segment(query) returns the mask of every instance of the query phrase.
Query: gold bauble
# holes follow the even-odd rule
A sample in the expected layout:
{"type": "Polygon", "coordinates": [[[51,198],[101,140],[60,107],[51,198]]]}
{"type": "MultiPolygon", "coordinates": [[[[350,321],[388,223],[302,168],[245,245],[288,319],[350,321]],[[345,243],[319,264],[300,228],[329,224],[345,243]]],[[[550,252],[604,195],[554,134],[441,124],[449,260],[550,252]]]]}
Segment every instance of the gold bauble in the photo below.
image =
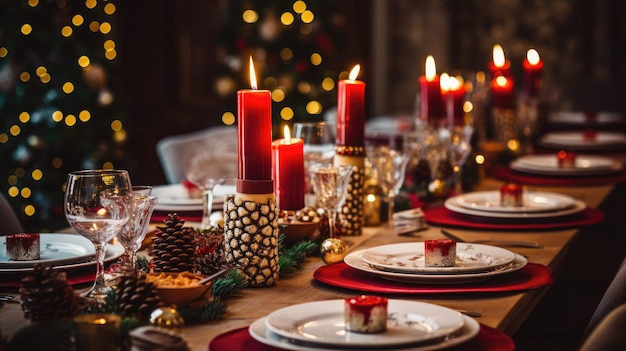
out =
{"type": "Polygon", "coordinates": [[[337,238],[328,238],[323,241],[320,247],[321,257],[323,261],[327,264],[342,262],[347,253],[347,247],[341,239],[337,238]]]}
{"type": "Polygon", "coordinates": [[[181,330],[185,323],[183,318],[174,306],[167,306],[163,307],[160,307],[154,310],[150,315],[149,321],[152,325],[166,328],[179,331],[181,330]]]}

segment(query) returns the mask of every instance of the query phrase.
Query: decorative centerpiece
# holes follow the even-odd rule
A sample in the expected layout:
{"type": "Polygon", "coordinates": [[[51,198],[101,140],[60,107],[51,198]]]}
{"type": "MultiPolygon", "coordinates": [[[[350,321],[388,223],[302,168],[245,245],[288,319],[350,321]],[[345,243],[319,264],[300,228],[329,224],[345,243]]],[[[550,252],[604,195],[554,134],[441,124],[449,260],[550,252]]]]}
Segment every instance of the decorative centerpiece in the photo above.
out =
{"type": "Polygon", "coordinates": [[[37,233],[20,233],[18,234],[11,234],[6,236],[6,250],[9,260],[21,261],[28,260],[36,260],[40,259],[40,235],[37,233]]]}
{"type": "Polygon", "coordinates": [[[424,250],[425,266],[430,267],[451,267],[455,266],[456,256],[456,241],[451,239],[442,239],[426,240],[424,244],[425,246],[424,250]]]}
{"type": "Polygon", "coordinates": [[[345,299],[344,308],[344,314],[345,328],[347,331],[361,333],[380,333],[387,330],[387,308],[388,302],[387,298],[375,296],[361,295],[345,299]]]}
{"type": "Polygon", "coordinates": [[[521,185],[514,183],[508,183],[503,185],[500,189],[500,205],[504,207],[519,207],[523,206],[523,188],[521,185]]]}
{"type": "Polygon", "coordinates": [[[573,151],[570,151],[562,150],[557,153],[557,159],[558,167],[563,168],[571,168],[575,167],[577,154],[573,151]]]}

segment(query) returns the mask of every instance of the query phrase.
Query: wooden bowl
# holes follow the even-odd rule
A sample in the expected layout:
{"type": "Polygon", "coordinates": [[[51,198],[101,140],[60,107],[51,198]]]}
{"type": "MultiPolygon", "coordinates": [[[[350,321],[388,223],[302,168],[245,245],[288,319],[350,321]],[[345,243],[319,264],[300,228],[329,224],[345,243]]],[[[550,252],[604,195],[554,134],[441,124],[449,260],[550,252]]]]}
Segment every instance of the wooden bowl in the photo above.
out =
{"type": "Polygon", "coordinates": [[[206,277],[202,275],[189,272],[177,272],[175,273],[149,273],[147,279],[154,282],[157,287],[157,292],[162,301],[170,305],[185,305],[203,298],[206,294],[211,293],[213,281],[211,281],[201,285],[196,282],[206,277]],[[188,282],[195,281],[196,285],[182,285],[185,278],[188,282]],[[158,278],[158,280],[153,280],[158,278]]]}
{"type": "Polygon", "coordinates": [[[285,233],[287,242],[291,244],[300,241],[313,239],[321,223],[317,220],[313,222],[306,222],[294,221],[287,223],[279,223],[279,233],[285,233]]]}

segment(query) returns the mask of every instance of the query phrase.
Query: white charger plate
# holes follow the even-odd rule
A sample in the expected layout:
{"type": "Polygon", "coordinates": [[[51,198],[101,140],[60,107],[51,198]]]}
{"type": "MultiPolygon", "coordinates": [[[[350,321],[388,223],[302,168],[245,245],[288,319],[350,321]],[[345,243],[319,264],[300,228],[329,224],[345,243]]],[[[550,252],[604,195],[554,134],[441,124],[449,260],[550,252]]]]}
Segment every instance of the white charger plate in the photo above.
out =
{"type": "Polygon", "coordinates": [[[563,210],[573,206],[575,199],[570,196],[551,192],[531,191],[523,191],[523,206],[500,206],[500,191],[482,191],[480,192],[473,192],[456,196],[454,198],[455,204],[464,208],[480,211],[498,212],[511,213],[527,213],[563,210]]]}
{"type": "Polygon", "coordinates": [[[284,307],[269,314],[265,321],[267,327],[271,332],[287,338],[317,345],[335,347],[377,347],[382,348],[395,347],[413,343],[417,343],[444,337],[455,332],[464,326],[463,316],[458,312],[445,307],[423,302],[389,299],[388,304],[388,320],[386,332],[373,334],[348,332],[345,330],[344,315],[344,299],[311,302],[284,307]]]}
{"type": "MultiPolygon", "coordinates": [[[[151,195],[158,197],[158,202],[155,207],[155,211],[202,211],[203,199],[201,198],[189,198],[186,190],[182,184],[172,184],[170,185],[153,186],[151,195]]],[[[225,195],[235,193],[235,185],[227,184],[222,185],[218,185],[214,188],[213,205],[213,210],[218,210],[222,208],[225,195]]]]}
{"type": "Polygon", "coordinates": [[[40,233],[40,260],[35,260],[13,261],[8,258],[6,250],[6,236],[0,236],[0,268],[9,268],[14,267],[18,268],[27,267],[33,267],[37,264],[55,265],[82,260],[95,254],[95,249],[93,243],[81,235],[56,233],[40,233]]]}
{"type": "Polygon", "coordinates": [[[604,131],[596,131],[596,137],[592,140],[586,140],[581,131],[559,131],[557,132],[551,132],[546,134],[541,138],[540,143],[545,146],[554,147],[593,150],[606,149],[614,147],[626,146],[626,136],[624,133],[604,131]]]}
{"type": "MultiPolygon", "coordinates": [[[[322,347],[305,343],[297,343],[293,340],[274,333],[267,328],[266,323],[266,316],[255,321],[250,325],[249,330],[250,335],[256,340],[263,344],[282,349],[294,351],[320,351],[329,350],[329,347],[322,347]]],[[[434,340],[433,343],[426,343],[415,346],[399,347],[392,349],[395,351],[423,351],[438,350],[447,348],[467,342],[476,336],[480,330],[480,324],[474,319],[467,316],[463,316],[464,326],[456,333],[439,342],[434,340]]],[[[332,350],[343,351],[354,350],[354,348],[343,348],[333,347],[332,350]]]]}
{"type": "Polygon", "coordinates": [[[377,267],[392,271],[407,273],[432,274],[455,274],[471,272],[484,271],[505,265],[511,262],[515,259],[515,253],[503,248],[482,244],[456,243],[456,259],[455,266],[451,267],[431,267],[425,265],[425,242],[408,242],[378,246],[366,249],[362,254],[362,258],[365,262],[377,267]]]}
{"type": "Polygon", "coordinates": [[[475,216],[490,218],[527,219],[554,218],[561,217],[578,213],[582,211],[586,208],[586,204],[582,201],[576,199],[571,207],[553,211],[541,212],[500,212],[476,210],[464,207],[458,204],[458,202],[455,197],[451,197],[444,202],[444,206],[451,211],[458,213],[475,216]]]}
{"type": "Polygon", "coordinates": [[[559,111],[551,114],[549,118],[551,122],[556,123],[586,124],[596,124],[619,123],[624,122],[624,117],[621,113],[611,112],[598,112],[595,117],[596,118],[591,119],[587,117],[587,113],[579,111],[559,111]]]}
{"type": "Polygon", "coordinates": [[[523,156],[511,162],[510,165],[511,169],[529,173],[548,175],[598,175],[614,173],[621,171],[623,167],[622,163],[613,159],[607,157],[591,155],[577,155],[575,161],[574,167],[559,167],[556,155],[551,154],[545,155],[529,155],[523,156]]]}
{"type": "Polygon", "coordinates": [[[497,276],[514,272],[521,269],[529,263],[526,258],[516,253],[514,261],[506,265],[482,272],[471,272],[460,274],[424,274],[408,273],[389,271],[373,266],[363,260],[362,255],[365,250],[359,250],[350,253],[344,257],[344,262],[349,266],[358,270],[376,275],[386,279],[414,284],[448,284],[471,283],[482,281],[497,276]]]}

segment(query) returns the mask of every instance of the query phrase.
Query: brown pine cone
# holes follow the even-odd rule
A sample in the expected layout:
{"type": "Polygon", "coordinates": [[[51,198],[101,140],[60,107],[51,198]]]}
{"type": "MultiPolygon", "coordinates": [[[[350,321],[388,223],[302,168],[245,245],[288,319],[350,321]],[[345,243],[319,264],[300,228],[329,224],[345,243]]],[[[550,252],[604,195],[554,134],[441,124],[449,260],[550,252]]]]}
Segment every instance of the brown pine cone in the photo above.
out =
{"type": "Polygon", "coordinates": [[[184,226],[185,221],[179,218],[177,214],[170,214],[165,221],[165,226],[158,227],[153,240],[153,249],[152,253],[155,272],[174,272],[193,271],[194,265],[194,257],[195,247],[194,240],[196,232],[193,228],[184,226]]]}
{"type": "Polygon", "coordinates": [[[214,226],[205,231],[196,233],[195,240],[195,259],[196,265],[195,270],[202,274],[209,275],[218,271],[223,268],[227,264],[223,246],[224,232],[222,228],[218,226],[214,226]]]}
{"type": "Polygon", "coordinates": [[[77,315],[81,308],[86,305],[82,298],[76,294],[71,286],[67,283],[66,274],[51,267],[38,264],[34,268],[32,274],[21,279],[22,285],[20,289],[21,297],[21,305],[25,318],[35,322],[46,322],[55,320],[72,318],[77,315]]]}
{"type": "Polygon", "coordinates": [[[117,306],[121,315],[127,317],[134,317],[143,321],[147,321],[151,313],[157,308],[164,305],[159,296],[155,285],[151,282],[147,282],[145,274],[138,275],[133,272],[129,272],[122,276],[115,290],[115,297],[117,306]]]}

